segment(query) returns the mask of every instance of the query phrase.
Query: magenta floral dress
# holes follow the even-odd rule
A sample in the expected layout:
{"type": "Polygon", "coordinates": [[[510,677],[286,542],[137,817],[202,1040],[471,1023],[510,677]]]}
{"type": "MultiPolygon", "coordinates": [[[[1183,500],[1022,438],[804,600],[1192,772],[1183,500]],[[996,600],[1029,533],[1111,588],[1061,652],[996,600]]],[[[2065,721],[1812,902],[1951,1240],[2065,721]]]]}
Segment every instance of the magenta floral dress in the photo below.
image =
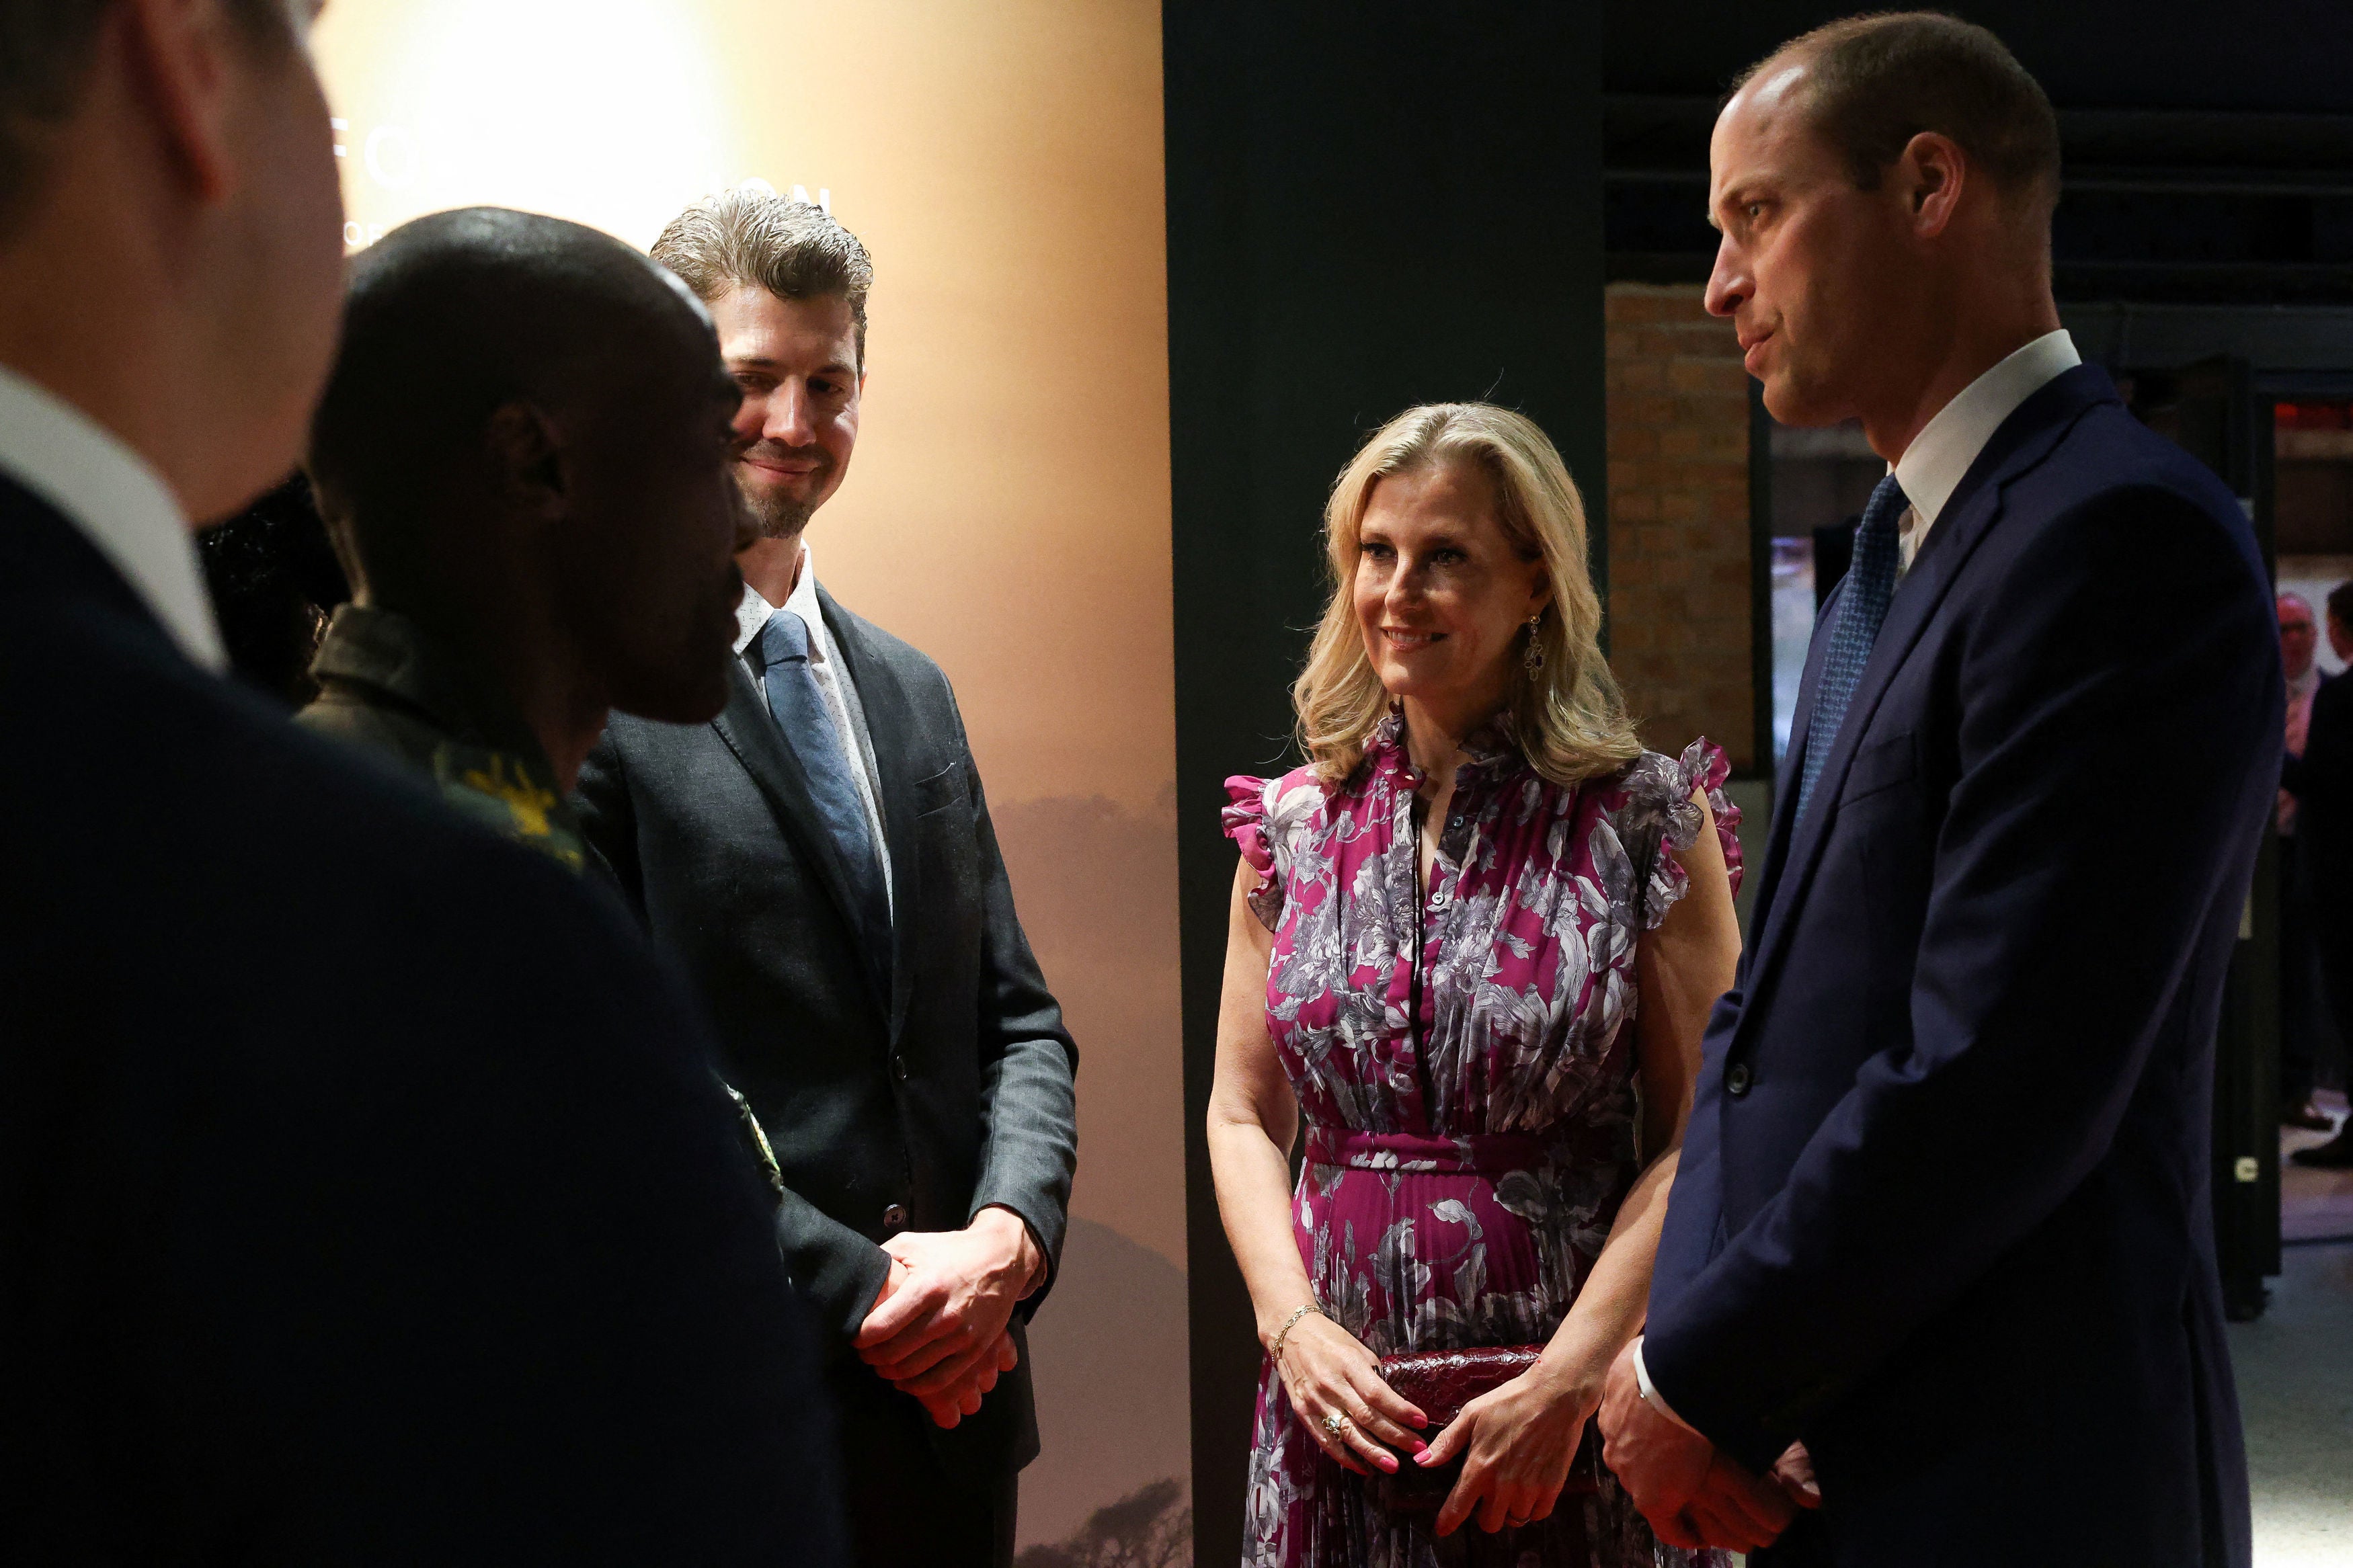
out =
{"type": "MultiPolygon", "coordinates": [[[[1736,888],[1740,862],[1722,751],[1698,741],[1678,760],[1646,752],[1612,775],[1564,788],[1535,774],[1506,734],[1492,731],[1467,745],[1424,900],[1420,895],[1414,815],[1419,784],[1394,713],[1377,731],[1362,766],[1336,790],[1303,768],[1272,780],[1229,779],[1225,828],[1261,879],[1248,903],[1274,935],[1267,994],[1268,1028],[1307,1123],[1307,1149],[1293,1215],[1299,1249],[1324,1310],[1377,1354],[1546,1341],[1570,1308],[1643,1162],[1633,1033],[1636,942],[1687,890],[1675,851],[1690,847],[1705,820],[1691,795],[1707,791],[1736,888]]],[[[1243,1562],[1257,1568],[1432,1568],[1468,1563],[1577,1568],[1729,1563],[1726,1556],[1662,1546],[1612,1478],[1599,1496],[1564,1497],[1550,1520],[1489,1536],[1470,1523],[1441,1542],[1420,1526],[1392,1525],[1369,1504],[1362,1479],[1330,1461],[1297,1422],[1271,1361],[1258,1395],[1243,1562]]]]}

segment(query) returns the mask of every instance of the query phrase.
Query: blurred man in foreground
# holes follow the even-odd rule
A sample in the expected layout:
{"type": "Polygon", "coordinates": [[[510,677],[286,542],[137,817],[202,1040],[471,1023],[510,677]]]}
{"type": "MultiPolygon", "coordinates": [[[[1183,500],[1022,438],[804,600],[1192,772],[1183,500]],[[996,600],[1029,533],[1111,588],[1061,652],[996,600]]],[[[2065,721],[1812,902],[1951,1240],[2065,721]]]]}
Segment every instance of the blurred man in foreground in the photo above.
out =
{"type": "Polygon", "coordinates": [[[618,913],[565,871],[453,817],[429,793],[317,739],[227,683],[186,529],[233,511],[290,469],[330,360],[342,293],[336,178],[325,108],[301,36],[309,14],[278,0],[0,0],[0,847],[14,914],[0,963],[0,1562],[830,1562],[828,1457],[798,1426],[807,1391],[768,1200],[691,1018],[618,913]]]}

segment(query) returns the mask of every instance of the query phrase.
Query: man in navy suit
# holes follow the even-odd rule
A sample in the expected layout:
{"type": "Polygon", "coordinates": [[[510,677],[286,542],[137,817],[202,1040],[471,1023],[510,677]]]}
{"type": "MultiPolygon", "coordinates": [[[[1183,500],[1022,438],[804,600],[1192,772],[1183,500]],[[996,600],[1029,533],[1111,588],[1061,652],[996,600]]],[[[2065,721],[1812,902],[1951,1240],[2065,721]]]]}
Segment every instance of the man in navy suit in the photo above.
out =
{"type": "MultiPolygon", "coordinates": [[[[276,705],[228,684],[187,524],[233,512],[291,468],[332,353],[342,295],[338,184],[326,109],[301,34],[314,9],[282,0],[0,0],[0,1562],[14,1563],[838,1563],[839,1505],[800,1317],[773,1229],[773,1199],[738,1131],[693,1001],[664,975],[618,906],[543,857],[459,818],[422,784],[294,729],[276,705]]],[[[708,488],[724,493],[723,417],[703,427],[708,488]]],[[[535,466],[566,491],[585,482],[575,463],[535,466]]]]}
{"type": "Polygon", "coordinates": [[[2221,993],[2276,779],[2284,689],[2263,567],[2242,510],[2209,471],[2133,421],[2099,369],[2080,364],[2051,298],[2047,234],[2059,181],[2055,120],[2041,90],[1990,34],[1941,16],[1860,17],[1808,34],[1749,71],[1724,109],[1712,141],[1711,216],[1725,233],[1706,303],[1732,321],[1777,418],[1810,426],[1854,417],[1889,466],[1811,647],[1744,963],[1715,1015],[1652,1287],[1648,1329],[1613,1369],[1602,1415],[1610,1462],[1667,1540],[1757,1547],[1786,1516],[1757,1476],[1773,1469],[1810,1511],[1757,1562],[1933,1565],[2246,1564],[2249,1502],[2210,1225],[2210,1091],[2221,993]]]}

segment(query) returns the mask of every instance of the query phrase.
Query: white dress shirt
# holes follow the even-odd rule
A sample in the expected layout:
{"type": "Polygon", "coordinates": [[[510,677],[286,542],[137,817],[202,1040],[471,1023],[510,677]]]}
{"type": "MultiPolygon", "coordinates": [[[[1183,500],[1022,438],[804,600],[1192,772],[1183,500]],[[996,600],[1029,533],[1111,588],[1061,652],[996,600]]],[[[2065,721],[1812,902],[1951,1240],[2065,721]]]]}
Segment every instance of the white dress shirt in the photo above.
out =
{"type": "Polygon", "coordinates": [[[206,669],[223,672],[228,665],[185,513],[164,479],[132,447],[77,408],[21,374],[0,365],[0,469],[61,512],[119,572],[189,659],[206,669]]]}
{"type": "MultiPolygon", "coordinates": [[[[812,560],[804,543],[796,584],[782,608],[800,616],[809,629],[809,667],[846,754],[856,762],[851,772],[881,864],[887,910],[895,922],[895,897],[892,884],[892,861],[880,808],[878,771],[854,682],[833,644],[818,600],[812,560]]],[[[747,583],[737,609],[738,633],[734,647],[739,658],[757,637],[776,609],[747,583]]],[[[765,696],[765,675],[755,676],[765,696]]]]}
{"type": "Polygon", "coordinates": [[[1950,498],[1995,432],[2026,400],[2053,378],[2082,363],[2069,333],[2063,329],[2046,333],[2018,349],[1984,373],[1933,416],[1891,468],[1911,506],[1902,521],[1899,541],[1899,573],[1905,573],[1950,498]]]}

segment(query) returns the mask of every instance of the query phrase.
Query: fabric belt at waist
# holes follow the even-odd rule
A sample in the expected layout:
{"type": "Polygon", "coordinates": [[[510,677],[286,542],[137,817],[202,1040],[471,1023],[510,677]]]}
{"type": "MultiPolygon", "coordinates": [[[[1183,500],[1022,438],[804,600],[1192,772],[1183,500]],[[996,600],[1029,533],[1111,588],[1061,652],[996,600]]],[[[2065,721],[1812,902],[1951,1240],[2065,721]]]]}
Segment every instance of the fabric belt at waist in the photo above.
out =
{"type": "Polygon", "coordinates": [[[1379,1133],[1311,1123],[1308,1131],[1306,1156],[1308,1163],[1376,1171],[1497,1174],[1545,1166],[1555,1141],[1528,1133],[1476,1133],[1451,1137],[1407,1133],[1379,1133]]]}

